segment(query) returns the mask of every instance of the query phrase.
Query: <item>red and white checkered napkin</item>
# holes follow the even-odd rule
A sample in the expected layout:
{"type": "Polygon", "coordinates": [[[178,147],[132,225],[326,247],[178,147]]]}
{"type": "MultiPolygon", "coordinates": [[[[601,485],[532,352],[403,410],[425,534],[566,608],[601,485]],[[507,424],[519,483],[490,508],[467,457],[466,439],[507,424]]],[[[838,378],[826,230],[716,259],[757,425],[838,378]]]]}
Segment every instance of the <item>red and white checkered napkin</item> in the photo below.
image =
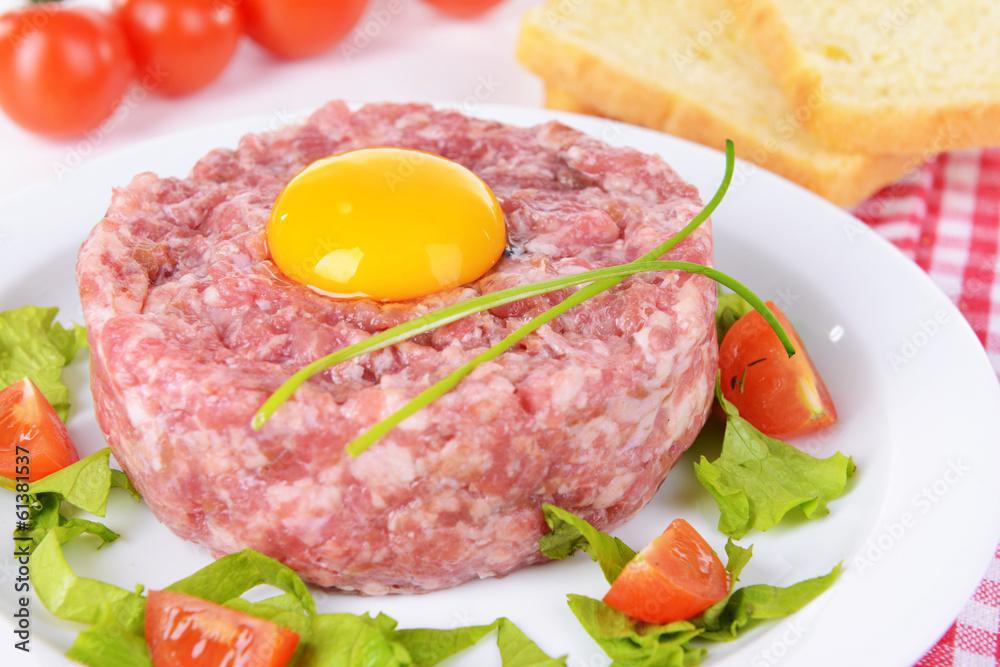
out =
{"type": "MultiPolygon", "coordinates": [[[[945,153],[932,160],[923,167],[884,189],[854,209],[853,213],[914,260],[949,297],[966,317],[985,348],[993,368],[1000,374],[1000,148],[945,153]]],[[[953,625],[931,650],[917,663],[917,667],[978,667],[1000,665],[1000,550],[999,546],[983,579],[953,625]]]]}

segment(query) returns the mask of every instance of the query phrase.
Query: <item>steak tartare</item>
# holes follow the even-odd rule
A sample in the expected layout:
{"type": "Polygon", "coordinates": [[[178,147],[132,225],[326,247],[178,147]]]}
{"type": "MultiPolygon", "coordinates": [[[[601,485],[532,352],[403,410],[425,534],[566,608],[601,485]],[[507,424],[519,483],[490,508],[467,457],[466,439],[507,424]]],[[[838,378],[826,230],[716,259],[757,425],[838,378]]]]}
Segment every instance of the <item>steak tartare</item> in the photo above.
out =
{"type": "MultiPolygon", "coordinates": [[[[563,315],[463,380],[457,388],[405,422],[356,459],[345,454],[344,445],[427,387],[570,293],[566,290],[486,311],[328,370],[304,384],[258,432],[250,420],[267,397],[296,370],[322,356],[429,311],[491,291],[631,261],[679,231],[702,208],[696,192],[660,158],[602,142],[556,122],[523,129],[424,105],[374,104],[353,110],[335,101],[298,124],[243,138],[235,150],[216,149],[197,163],[187,178],[161,178],[145,172],[114,192],[111,206],[79,251],[77,275],[91,352],[91,381],[99,423],[117,459],[157,518],[182,538],[205,545],[215,556],[251,547],[283,562],[317,585],[374,594],[435,590],[478,577],[500,576],[542,560],[536,541],[546,531],[539,505],[552,502],[607,530],[623,523],[647,503],[703,424],[710,406],[716,370],[715,285],[706,277],[670,271],[633,277],[563,315]],[[494,191],[506,215],[509,249],[493,269],[473,283],[403,303],[331,299],[289,279],[270,261],[264,235],[270,207],[287,181],[319,157],[368,146],[400,146],[443,155],[475,171],[494,191]]],[[[707,223],[672,251],[669,258],[711,265],[713,244],[707,223]]]]}

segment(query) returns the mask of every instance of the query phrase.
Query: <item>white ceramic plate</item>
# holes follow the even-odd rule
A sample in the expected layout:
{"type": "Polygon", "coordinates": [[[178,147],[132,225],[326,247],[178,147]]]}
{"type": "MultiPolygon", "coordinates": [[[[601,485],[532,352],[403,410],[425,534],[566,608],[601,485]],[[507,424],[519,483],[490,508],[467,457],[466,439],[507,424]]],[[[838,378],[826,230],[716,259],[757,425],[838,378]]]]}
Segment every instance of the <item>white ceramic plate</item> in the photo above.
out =
{"type": "MultiPolygon", "coordinates": [[[[837,401],[841,422],[834,429],[797,443],[819,457],[841,451],[852,456],[859,468],[846,496],[831,503],[831,515],[815,522],[798,521],[743,538],[755,551],[742,583],[786,585],[827,572],[840,561],[845,573],[829,592],[792,618],[764,625],[735,643],[710,647],[708,664],[767,666],[776,664],[839,665],[876,660],[884,666],[911,665],[942,635],[978,584],[1000,535],[1000,447],[1000,389],[982,348],[960,314],[919,269],[854,218],[801,189],[745,163],[740,163],[730,192],[714,216],[718,266],[782,306],[798,328],[837,401]]],[[[79,168],[0,203],[0,310],[28,304],[61,306],[60,321],[83,322],[73,276],[77,248],[108,205],[110,188],[145,170],[181,177],[207,149],[234,145],[240,135],[278,124],[277,118],[251,118],[153,140],[79,168]]],[[[473,582],[448,591],[416,596],[369,598],[315,593],[322,611],[385,612],[407,627],[452,627],[509,617],[551,655],[569,654],[570,667],[607,665],[611,663],[579,626],[564,601],[569,592],[601,597],[607,588],[598,566],[582,555],[565,562],[525,569],[504,579],[473,582]]],[[[66,547],[75,571],[130,589],[137,583],[161,588],[211,562],[204,549],[174,537],[142,506],[115,491],[106,521],[124,537],[99,553],[83,539],[66,547]]],[[[597,119],[525,108],[482,107],[479,113],[519,125],[557,118],[614,144],[630,145],[662,155],[708,199],[724,172],[722,154],[651,131],[597,119]]],[[[719,511],[692,474],[693,452],[688,452],[649,506],[616,534],[640,549],[678,515],[687,518],[721,552],[726,540],[715,530],[719,511]]],[[[10,630],[0,633],[3,650],[14,653],[15,664],[59,665],[79,626],[52,618],[35,599],[31,606],[32,655],[13,652],[10,630]]],[[[66,369],[76,406],[68,425],[83,455],[105,446],[92,413],[85,358],[66,369]]],[[[16,571],[4,548],[2,599],[4,622],[11,623],[16,571]]],[[[487,640],[449,665],[500,665],[495,646],[487,640]]],[[[14,519],[13,497],[0,500],[0,534],[10,534],[14,519]]]]}

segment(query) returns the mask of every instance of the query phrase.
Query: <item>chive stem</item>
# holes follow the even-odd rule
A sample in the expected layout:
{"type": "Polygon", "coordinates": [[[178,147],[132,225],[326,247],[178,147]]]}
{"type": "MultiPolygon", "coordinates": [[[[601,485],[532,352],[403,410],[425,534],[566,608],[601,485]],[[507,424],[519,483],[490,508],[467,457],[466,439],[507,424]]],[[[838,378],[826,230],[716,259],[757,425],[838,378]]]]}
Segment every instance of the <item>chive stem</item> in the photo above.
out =
{"type": "Polygon", "coordinates": [[[734,143],[730,140],[726,140],[725,152],[726,162],[726,169],[722,180],[714,195],[698,214],[681,230],[658,247],[633,261],[644,261],[652,259],[657,259],[671,250],[696,229],[712,214],[721,202],[730,185],[735,166],[734,143]]]}
{"type": "Polygon", "coordinates": [[[365,340],[318,359],[299,370],[281,385],[265,402],[253,418],[252,427],[258,431],[282,404],[308,379],[328,368],[361,355],[389,346],[478,312],[516,301],[584,283],[589,283],[558,304],[532,319],[489,349],[423,391],[393,414],[377,423],[348,445],[347,452],[356,457],[404,420],[449,391],[480,365],[495,358],[529,334],[575,306],[637,273],[659,270],[678,270],[705,275],[737,292],[772,325],[790,356],[794,349],[787,335],[763,301],[741,283],[715,269],[692,263],[656,260],[676,246],[706,220],[721,202],[732,179],[735,161],[733,142],[726,141],[726,170],[723,180],[711,200],[682,230],[660,245],[630,263],[503,290],[451,305],[374,335],[365,340]]]}
{"type": "MultiPolygon", "coordinates": [[[[425,407],[455,387],[461,379],[467,376],[480,365],[495,358],[525,337],[558,316],[609,287],[602,284],[611,281],[618,282],[624,278],[607,278],[582,288],[566,299],[523,325],[483,353],[468,362],[420,393],[395,412],[375,424],[347,445],[346,452],[356,457],[407,418],[425,407]]],[[[756,310],[767,318],[770,311],[763,301],[747,287],[735,279],[713,268],[686,262],[659,261],[655,262],[634,262],[623,266],[631,268],[630,274],[655,270],[676,270],[705,275],[741,295],[756,310]]],[[[769,319],[787,351],[793,351],[792,343],[772,313],[769,319]]]]}
{"type": "Polygon", "coordinates": [[[253,429],[258,430],[288,398],[308,379],[328,368],[370,352],[376,351],[476,313],[527,298],[609,277],[627,277],[643,271],[652,271],[670,268],[661,262],[650,261],[642,262],[644,269],[635,270],[641,263],[637,260],[633,263],[589,271],[499,291],[447,306],[377,334],[311,362],[292,375],[268,398],[253,418],[253,429]]]}

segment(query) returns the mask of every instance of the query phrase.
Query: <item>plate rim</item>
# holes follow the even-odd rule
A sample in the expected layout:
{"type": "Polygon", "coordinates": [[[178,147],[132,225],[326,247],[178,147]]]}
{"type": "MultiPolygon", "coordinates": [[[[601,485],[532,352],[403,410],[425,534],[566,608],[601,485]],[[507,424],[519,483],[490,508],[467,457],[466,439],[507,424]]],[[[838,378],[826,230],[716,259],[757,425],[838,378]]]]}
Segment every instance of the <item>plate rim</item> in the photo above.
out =
{"type": "MultiPolygon", "coordinates": [[[[534,118],[533,123],[555,119],[577,128],[607,126],[621,127],[625,136],[652,137],[666,145],[676,143],[721,165],[725,162],[720,151],[651,130],[615,121],[565,112],[556,112],[539,108],[509,105],[484,104],[472,114],[513,122],[505,117],[534,118]]],[[[983,376],[988,368],[993,381],[992,395],[997,398],[996,405],[1000,406],[1000,385],[985,353],[968,323],[944,292],[931,280],[930,276],[902,254],[888,241],[864,225],[866,241],[872,243],[874,255],[894,256],[896,269],[907,273],[907,281],[919,286],[921,292],[931,294],[957,321],[963,337],[975,341],[980,353],[976,371],[983,376]]],[[[73,177],[79,183],[81,174],[84,180],[91,174],[98,174],[109,165],[125,161],[154,147],[168,145],[181,139],[211,134],[218,130],[231,130],[235,127],[253,128],[270,118],[265,114],[253,115],[191,128],[147,139],[95,159],[83,165],[73,177]]],[[[845,225],[863,224],[847,212],[792,183],[760,169],[763,187],[785,189],[795,194],[796,198],[820,207],[828,215],[836,217],[845,225]]],[[[53,189],[57,191],[63,186],[50,177],[0,199],[0,211],[16,207],[26,200],[43,196],[53,189]]],[[[949,620],[941,626],[939,635],[921,641],[923,649],[912,648],[909,652],[915,660],[936,642],[960,610],[959,606],[948,612],[949,620]]],[[[993,556],[993,550],[982,556],[983,568],[975,572],[975,582],[981,581],[983,570],[993,556]]],[[[961,605],[972,595],[975,583],[964,594],[961,605]]],[[[992,518],[994,526],[1000,526],[1000,510],[992,518]]],[[[963,581],[972,581],[972,574],[964,577],[963,581]]],[[[993,421],[1000,423],[999,410],[993,421]]],[[[456,105],[443,103],[436,106],[451,107],[456,105]]],[[[661,145],[651,152],[662,152],[661,145]]],[[[681,168],[671,163],[686,178],[681,168]]],[[[1000,536],[1000,527],[992,535],[1000,536]]],[[[745,166],[750,163],[739,161],[745,166]]]]}

